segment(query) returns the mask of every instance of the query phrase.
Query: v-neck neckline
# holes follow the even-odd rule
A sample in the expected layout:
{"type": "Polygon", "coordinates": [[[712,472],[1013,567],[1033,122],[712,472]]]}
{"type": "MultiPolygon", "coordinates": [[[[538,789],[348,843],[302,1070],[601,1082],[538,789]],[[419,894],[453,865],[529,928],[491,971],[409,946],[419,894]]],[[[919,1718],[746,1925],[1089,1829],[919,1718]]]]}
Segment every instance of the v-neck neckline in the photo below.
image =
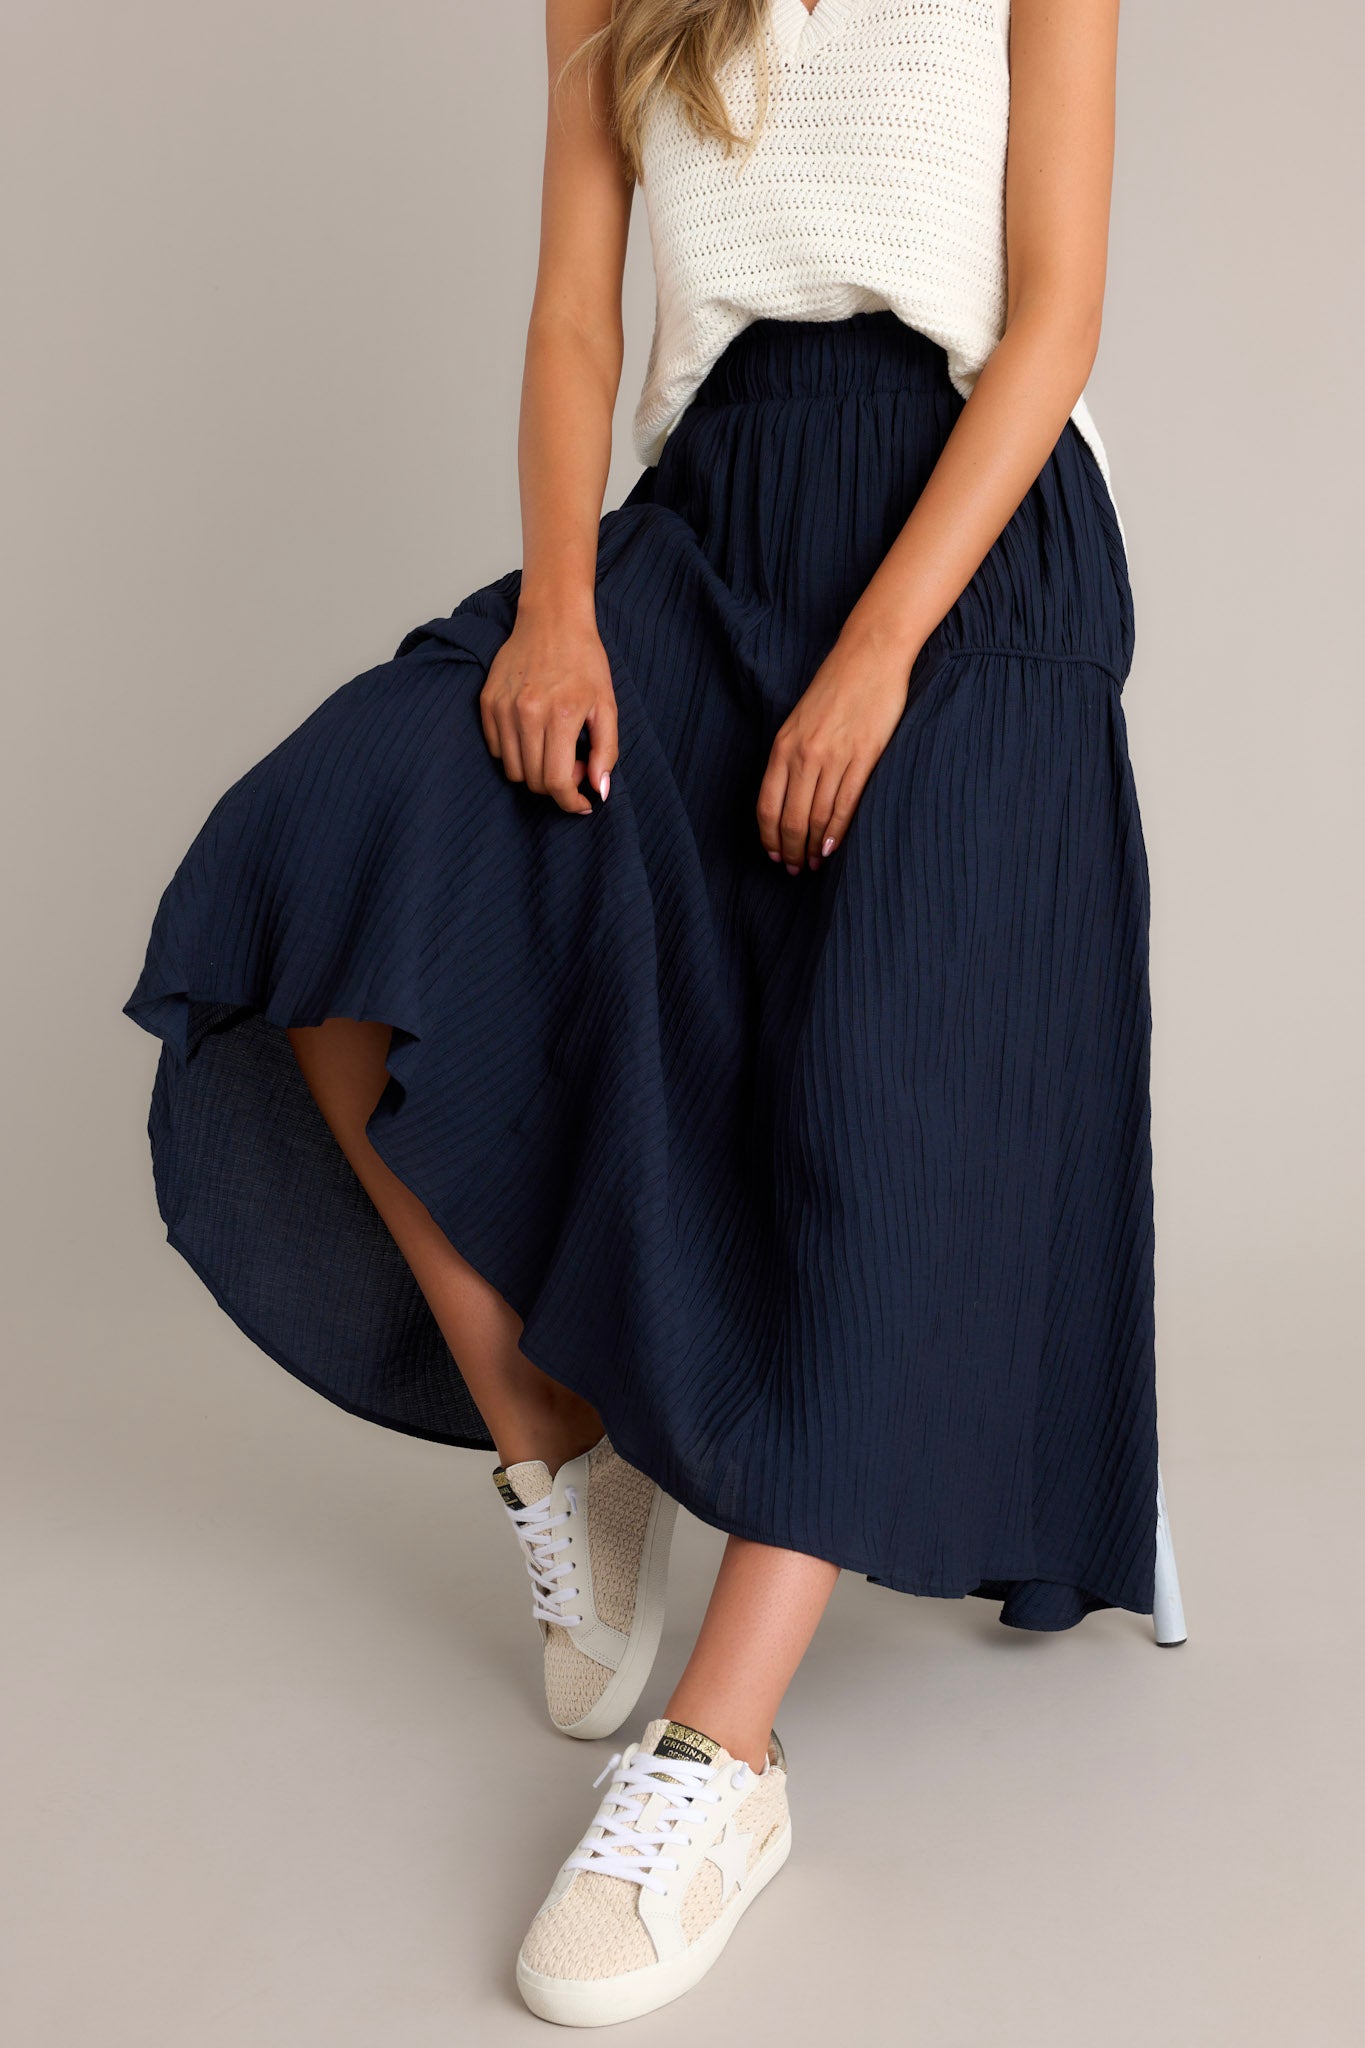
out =
{"type": "Polygon", "coordinates": [[[769,0],[776,41],[783,56],[787,58],[808,54],[824,46],[850,19],[858,0],[818,0],[815,8],[808,8],[803,0],[769,0]]]}

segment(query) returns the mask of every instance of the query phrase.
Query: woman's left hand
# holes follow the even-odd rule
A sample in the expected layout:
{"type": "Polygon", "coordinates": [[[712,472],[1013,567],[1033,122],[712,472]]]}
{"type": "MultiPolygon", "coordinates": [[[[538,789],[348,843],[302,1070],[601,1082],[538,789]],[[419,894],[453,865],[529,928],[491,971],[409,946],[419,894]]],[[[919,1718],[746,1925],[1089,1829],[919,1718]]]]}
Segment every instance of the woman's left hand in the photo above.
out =
{"type": "Polygon", "coordinates": [[[760,837],[771,859],[783,861],[791,874],[818,867],[842,842],[867,781],[895,731],[905,707],[913,656],[846,631],[831,651],[776,736],[756,807],[760,837]]]}

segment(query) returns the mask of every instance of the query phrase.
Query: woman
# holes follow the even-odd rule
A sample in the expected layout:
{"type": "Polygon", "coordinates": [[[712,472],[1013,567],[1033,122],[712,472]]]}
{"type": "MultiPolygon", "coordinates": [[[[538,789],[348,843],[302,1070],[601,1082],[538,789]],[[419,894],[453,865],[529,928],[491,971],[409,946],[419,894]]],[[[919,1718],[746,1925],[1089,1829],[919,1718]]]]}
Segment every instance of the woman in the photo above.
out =
{"type": "Polygon", "coordinates": [[[1059,1630],[1106,1604],[1151,1611],[1155,1500],[1145,865],[1119,701],[1133,634],[1123,543],[1083,390],[1099,337],[1111,162],[1117,0],[1000,0],[549,0],[550,99],[541,254],[521,412],[524,565],[405,637],[394,659],[346,684],[220,800],[164,895],[130,1015],[164,1039],[149,1128],[167,1232],[246,1331],[286,1366],[359,1415],[445,1441],[497,1448],[496,1479],[531,1572],[552,1724],[575,1737],[606,1736],[633,1714],[656,1650],[675,1501],[730,1535],[698,1644],[661,1714],[610,1767],[607,1796],[523,1942],[517,1978],[533,2011],[585,2026],[648,2012],[700,1978],[789,1849],[786,1771],[771,1725],[842,1566],[909,1593],[995,1596],[1008,1624],[1059,1630]],[[600,519],[621,361],[621,279],[634,181],[647,200],[659,309],[635,438],[645,471],[621,508],[600,519]]]}

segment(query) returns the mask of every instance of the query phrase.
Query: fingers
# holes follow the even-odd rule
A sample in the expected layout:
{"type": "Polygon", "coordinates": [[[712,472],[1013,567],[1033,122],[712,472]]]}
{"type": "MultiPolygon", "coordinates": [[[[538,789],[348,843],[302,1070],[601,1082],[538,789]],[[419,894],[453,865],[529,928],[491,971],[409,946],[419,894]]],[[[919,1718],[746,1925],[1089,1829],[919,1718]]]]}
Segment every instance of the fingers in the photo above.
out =
{"type": "Polygon", "coordinates": [[[792,874],[799,872],[805,863],[812,805],[821,779],[821,764],[807,749],[780,732],[774,744],[756,807],[760,838],[771,859],[781,860],[792,874]]]}
{"type": "Polygon", "coordinates": [[[538,794],[545,794],[544,767],[546,709],[542,698],[533,689],[524,689],[512,705],[512,723],[515,730],[524,779],[528,789],[538,794]]]}
{"type": "Polygon", "coordinates": [[[506,727],[509,704],[504,679],[505,649],[499,651],[490,667],[479,697],[479,715],[485,742],[493,758],[502,763],[511,780],[522,780],[519,754],[514,775],[508,760],[508,736],[506,727]]]}
{"type": "Polygon", "coordinates": [[[806,839],[803,851],[806,864],[814,870],[835,847],[830,832],[830,821],[834,813],[839,789],[848,769],[835,765],[821,771],[811,803],[806,839]]]}
{"type": "Polygon", "coordinates": [[[760,840],[770,860],[781,861],[780,824],[785,800],[788,776],[785,750],[775,743],[761,787],[756,808],[760,840]]]}
{"type": "Polygon", "coordinates": [[[499,742],[494,757],[500,760],[508,780],[518,783],[525,781],[525,767],[523,762],[517,725],[510,704],[500,703],[494,707],[494,720],[499,742]]]}
{"type": "Polygon", "coordinates": [[[521,679],[507,685],[494,668],[479,699],[480,722],[491,756],[501,764],[508,781],[524,783],[533,793],[548,795],[570,815],[587,816],[592,809],[583,787],[587,780],[604,800],[618,756],[617,710],[610,688],[590,695],[541,687],[521,679]],[[579,739],[586,725],[592,747],[587,763],[578,757],[579,739]]]}
{"type": "Polygon", "coordinates": [[[587,766],[587,779],[595,792],[604,802],[609,794],[610,776],[618,757],[618,732],[617,709],[613,695],[602,693],[589,711],[586,722],[590,738],[590,748],[587,766]]]}
{"type": "Polygon", "coordinates": [[[756,805],[760,839],[770,859],[782,861],[790,874],[816,868],[841,846],[878,756],[870,751],[864,757],[813,759],[810,750],[778,734],[756,805]]]}
{"type": "Polygon", "coordinates": [[[821,842],[821,858],[826,857],[842,845],[875,763],[875,757],[851,762],[839,784],[836,799],[821,842]]]}
{"type": "Polygon", "coordinates": [[[579,712],[571,707],[555,706],[543,727],[544,741],[541,768],[543,792],[552,797],[562,810],[574,815],[589,815],[592,807],[580,791],[582,763],[577,760],[578,737],[585,721],[579,712]]]}
{"type": "Polygon", "coordinates": [[[820,777],[820,765],[799,752],[789,760],[787,786],[779,827],[779,840],[783,860],[790,873],[798,873],[804,865],[812,804],[820,777]]]}
{"type": "Polygon", "coordinates": [[[484,740],[494,760],[502,760],[502,743],[497,721],[495,698],[486,683],[479,700],[479,711],[484,740]]]}

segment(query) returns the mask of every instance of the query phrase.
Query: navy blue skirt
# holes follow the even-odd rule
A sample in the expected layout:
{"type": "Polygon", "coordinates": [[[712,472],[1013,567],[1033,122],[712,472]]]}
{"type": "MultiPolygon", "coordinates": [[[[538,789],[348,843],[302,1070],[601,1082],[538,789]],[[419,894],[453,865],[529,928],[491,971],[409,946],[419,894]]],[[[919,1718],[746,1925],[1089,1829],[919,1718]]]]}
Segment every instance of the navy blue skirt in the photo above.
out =
{"type": "Polygon", "coordinates": [[[1121,535],[1095,459],[1070,423],[1026,501],[916,663],[906,713],[834,858],[793,879],[759,846],[754,805],[772,741],[915,503],[961,407],[941,350],[885,312],[829,323],[759,322],[733,341],[627,502],[601,521],[596,604],[619,704],[621,751],[609,801],[582,820],[506,781],[484,746],[476,704],[488,665],[514,623],[518,571],[405,636],[394,658],[344,684],[219,800],[164,893],[128,1014],[163,1041],[149,1120],[158,1201],[171,1241],[260,1348],[355,1415],[445,1442],[488,1447],[489,1436],[414,1280],[308,1094],[284,1030],[341,1015],[393,1025],[388,1084],[368,1128],[377,1151],[524,1321],[526,1355],[594,1403],[620,1451],[708,1523],[827,1559],[909,1593],[998,1597],[1006,1623],[1058,1630],[1096,1607],[1152,1608],[1156,1484],[1146,867],[1119,695],[1132,653],[1132,609],[1121,535]]]}

